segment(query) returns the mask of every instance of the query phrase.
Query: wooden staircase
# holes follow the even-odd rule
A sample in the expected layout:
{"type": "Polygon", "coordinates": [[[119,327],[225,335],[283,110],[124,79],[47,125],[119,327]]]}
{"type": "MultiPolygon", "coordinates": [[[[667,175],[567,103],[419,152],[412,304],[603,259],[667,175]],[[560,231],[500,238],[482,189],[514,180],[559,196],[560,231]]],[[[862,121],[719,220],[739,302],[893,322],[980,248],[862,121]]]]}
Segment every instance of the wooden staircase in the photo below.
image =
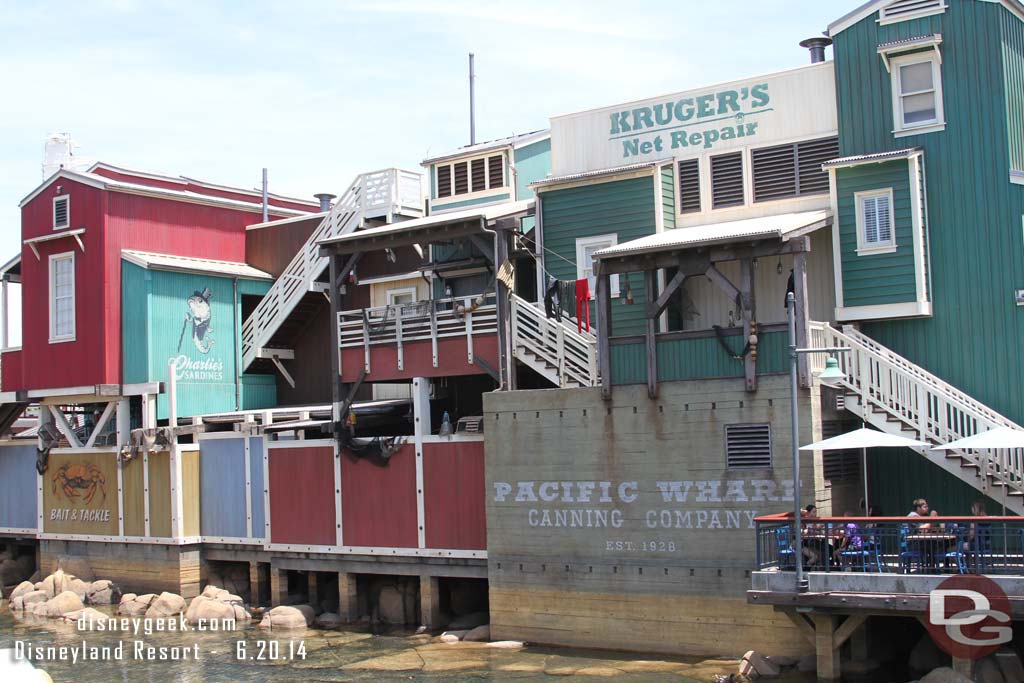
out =
{"type": "Polygon", "coordinates": [[[579,332],[568,320],[561,322],[547,318],[540,307],[512,294],[511,307],[512,355],[559,388],[574,388],[598,385],[597,339],[588,332],[579,332]]]}
{"type": "MultiPolygon", "coordinates": [[[[810,346],[815,347],[849,347],[851,352],[838,354],[837,359],[847,378],[840,383],[844,391],[844,407],[881,431],[941,445],[1000,426],[1021,429],[1018,425],[850,326],[837,330],[826,323],[812,322],[810,326],[810,346]]],[[[914,449],[923,457],[985,494],[1005,504],[1008,511],[1024,515],[1024,449],[1002,450],[934,451],[928,448],[914,449]]],[[[826,354],[811,354],[811,361],[816,371],[824,368],[826,354]]]]}

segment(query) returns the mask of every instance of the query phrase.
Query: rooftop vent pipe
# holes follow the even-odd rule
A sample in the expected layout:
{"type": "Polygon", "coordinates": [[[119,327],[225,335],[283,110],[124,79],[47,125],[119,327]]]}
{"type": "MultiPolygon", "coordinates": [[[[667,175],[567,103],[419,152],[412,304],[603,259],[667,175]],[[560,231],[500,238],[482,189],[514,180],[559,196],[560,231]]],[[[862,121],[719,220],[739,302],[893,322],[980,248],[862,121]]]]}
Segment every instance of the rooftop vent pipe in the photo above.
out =
{"type": "Polygon", "coordinates": [[[811,63],[819,63],[825,61],[825,48],[833,43],[832,39],[825,37],[814,37],[801,41],[799,45],[809,50],[811,57],[811,63]]]}
{"type": "Polygon", "coordinates": [[[326,212],[331,210],[332,200],[336,198],[336,195],[328,193],[318,193],[313,196],[318,199],[320,204],[320,212],[326,212]]]}

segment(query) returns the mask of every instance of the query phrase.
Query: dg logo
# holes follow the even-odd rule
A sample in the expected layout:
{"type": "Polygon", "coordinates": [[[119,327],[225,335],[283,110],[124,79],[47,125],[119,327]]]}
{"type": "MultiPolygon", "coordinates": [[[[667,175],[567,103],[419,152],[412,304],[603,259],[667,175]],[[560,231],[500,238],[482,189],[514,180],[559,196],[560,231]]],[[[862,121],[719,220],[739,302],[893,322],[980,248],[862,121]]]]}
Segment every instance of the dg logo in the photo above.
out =
{"type": "Polygon", "coordinates": [[[1011,607],[1006,594],[995,581],[980,575],[957,575],[946,579],[930,592],[927,619],[927,628],[934,642],[944,651],[954,657],[966,659],[980,659],[994,652],[1012,640],[1011,607]]]}

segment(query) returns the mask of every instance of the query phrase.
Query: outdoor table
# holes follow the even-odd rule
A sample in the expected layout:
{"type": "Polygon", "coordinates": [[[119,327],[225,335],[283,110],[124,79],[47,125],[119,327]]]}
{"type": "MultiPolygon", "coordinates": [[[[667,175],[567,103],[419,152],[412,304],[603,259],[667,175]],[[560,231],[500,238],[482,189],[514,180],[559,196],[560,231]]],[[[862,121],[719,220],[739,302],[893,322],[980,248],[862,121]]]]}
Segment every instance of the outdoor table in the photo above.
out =
{"type": "Polygon", "coordinates": [[[958,538],[955,534],[941,532],[939,533],[927,533],[907,534],[906,539],[909,549],[919,552],[922,558],[922,568],[931,569],[936,569],[938,565],[937,560],[938,556],[945,554],[949,546],[955,543],[958,538]]]}

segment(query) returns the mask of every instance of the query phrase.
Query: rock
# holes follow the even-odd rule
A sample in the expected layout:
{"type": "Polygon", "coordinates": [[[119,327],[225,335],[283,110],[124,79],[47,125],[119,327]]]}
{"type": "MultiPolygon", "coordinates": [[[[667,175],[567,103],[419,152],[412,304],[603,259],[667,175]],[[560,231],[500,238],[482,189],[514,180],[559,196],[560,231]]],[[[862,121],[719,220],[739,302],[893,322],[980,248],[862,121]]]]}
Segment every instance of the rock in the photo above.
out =
{"type": "Polygon", "coordinates": [[[201,622],[206,624],[219,623],[236,619],[234,607],[227,603],[200,596],[193,599],[187,610],[186,619],[191,625],[197,625],[201,622]]]}
{"type": "Polygon", "coordinates": [[[42,577],[40,571],[37,569],[28,580],[34,584],[41,581],[42,577]]]}
{"type": "Polygon", "coordinates": [[[70,574],[88,582],[96,581],[96,578],[89,562],[84,558],[72,556],[58,556],[51,569],[54,573],[59,570],[63,570],[64,574],[70,574]]]}
{"type": "Polygon", "coordinates": [[[462,639],[469,642],[484,642],[490,640],[490,627],[488,623],[469,630],[462,639]]]}
{"type": "Polygon", "coordinates": [[[250,613],[246,611],[242,605],[234,604],[230,606],[232,607],[236,623],[248,623],[252,618],[250,613]]]}
{"type": "Polygon", "coordinates": [[[797,671],[804,673],[816,672],[816,656],[813,654],[802,656],[797,663],[797,671]]]}
{"type": "Polygon", "coordinates": [[[145,613],[146,618],[164,618],[174,616],[183,612],[186,607],[186,600],[179,595],[167,592],[163,592],[160,596],[155,599],[145,613]]]}
{"type": "Polygon", "coordinates": [[[405,612],[404,595],[396,586],[385,586],[380,591],[378,601],[378,613],[380,620],[390,624],[405,624],[405,612]]]}
{"type": "Polygon", "coordinates": [[[440,642],[448,644],[460,642],[469,631],[463,630],[458,630],[456,631],[445,631],[439,638],[440,642]]]}
{"type": "Polygon", "coordinates": [[[52,617],[60,617],[67,613],[81,610],[84,606],[81,599],[77,594],[71,591],[64,591],[46,602],[33,612],[39,616],[52,617]]]}
{"type": "Polygon", "coordinates": [[[99,605],[108,605],[120,601],[120,591],[118,587],[109,580],[99,580],[91,583],[86,591],[85,600],[86,604],[99,605]]]}
{"type": "Polygon", "coordinates": [[[312,609],[307,606],[309,617],[307,622],[307,614],[295,606],[278,606],[266,613],[258,626],[261,628],[276,630],[305,629],[313,620],[312,609]]]}
{"type": "Polygon", "coordinates": [[[306,620],[307,625],[312,625],[314,620],[316,616],[313,608],[308,605],[302,604],[297,605],[292,606],[301,612],[304,616],[306,620]]]}
{"type": "Polygon", "coordinates": [[[975,667],[973,680],[977,683],[1007,683],[999,667],[994,658],[989,656],[976,663],[975,667]]]}
{"type": "Polygon", "coordinates": [[[319,628],[330,629],[336,628],[342,625],[343,621],[339,614],[329,612],[325,612],[317,616],[313,625],[319,628]]]}
{"type": "Polygon", "coordinates": [[[71,623],[81,624],[80,630],[92,630],[97,621],[105,621],[109,619],[108,616],[91,607],[84,607],[86,608],[64,614],[61,618],[64,621],[71,623]]]}
{"type": "Polygon", "coordinates": [[[229,595],[229,592],[217,586],[211,584],[206,586],[201,594],[202,597],[218,600],[223,596],[229,595]]]}
{"type": "Polygon", "coordinates": [[[130,617],[141,617],[146,614],[151,604],[158,597],[154,594],[145,594],[137,597],[133,594],[129,594],[122,597],[118,610],[118,614],[130,617]]]}
{"type": "Polygon", "coordinates": [[[244,605],[244,601],[241,597],[236,594],[231,594],[226,592],[222,597],[218,598],[219,601],[224,602],[231,604],[244,605]]]}
{"type": "Polygon", "coordinates": [[[907,662],[910,669],[919,672],[924,672],[946,666],[950,663],[950,656],[940,650],[928,634],[924,634],[911,651],[907,662]]]}
{"type": "Polygon", "coordinates": [[[1007,648],[1003,648],[993,656],[1002,673],[1005,680],[1009,683],[1016,681],[1024,681],[1024,665],[1018,655],[1014,650],[1007,648]]]}
{"type": "Polygon", "coordinates": [[[70,577],[70,579],[67,583],[67,589],[77,594],[80,598],[84,600],[91,584],[75,577],[70,577]]]}
{"type": "Polygon", "coordinates": [[[798,659],[793,657],[776,655],[766,656],[766,658],[781,669],[793,667],[797,665],[798,659]]]}
{"type": "Polygon", "coordinates": [[[496,641],[487,644],[487,647],[498,649],[521,649],[524,647],[524,643],[520,641],[513,641],[510,640],[506,641],[496,641]]]}
{"type": "Polygon", "coordinates": [[[26,611],[29,605],[44,603],[50,598],[44,591],[31,591],[11,600],[10,608],[15,611],[26,611]]]}
{"type": "Polygon", "coordinates": [[[41,590],[45,591],[52,598],[68,589],[68,585],[70,581],[70,577],[61,569],[57,570],[45,578],[42,582],[41,590]]]}
{"type": "Polygon", "coordinates": [[[14,588],[9,597],[12,600],[20,596],[25,595],[35,590],[34,585],[27,581],[23,581],[14,588]]]}
{"type": "Polygon", "coordinates": [[[755,677],[751,672],[756,672],[756,676],[767,677],[777,677],[780,673],[780,668],[775,664],[770,661],[763,655],[755,651],[751,650],[746,653],[742,658],[739,667],[739,674],[755,677]]]}
{"type": "Polygon", "coordinates": [[[448,624],[448,628],[452,630],[469,630],[489,623],[489,615],[485,612],[477,612],[458,617],[448,624]]]}
{"type": "Polygon", "coordinates": [[[7,558],[0,562],[0,585],[10,585],[19,583],[25,576],[17,561],[7,558]]]}
{"type": "Polygon", "coordinates": [[[972,683],[971,679],[963,675],[948,667],[940,667],[934,669],[920,679],[920,683],[972,683]]]}

